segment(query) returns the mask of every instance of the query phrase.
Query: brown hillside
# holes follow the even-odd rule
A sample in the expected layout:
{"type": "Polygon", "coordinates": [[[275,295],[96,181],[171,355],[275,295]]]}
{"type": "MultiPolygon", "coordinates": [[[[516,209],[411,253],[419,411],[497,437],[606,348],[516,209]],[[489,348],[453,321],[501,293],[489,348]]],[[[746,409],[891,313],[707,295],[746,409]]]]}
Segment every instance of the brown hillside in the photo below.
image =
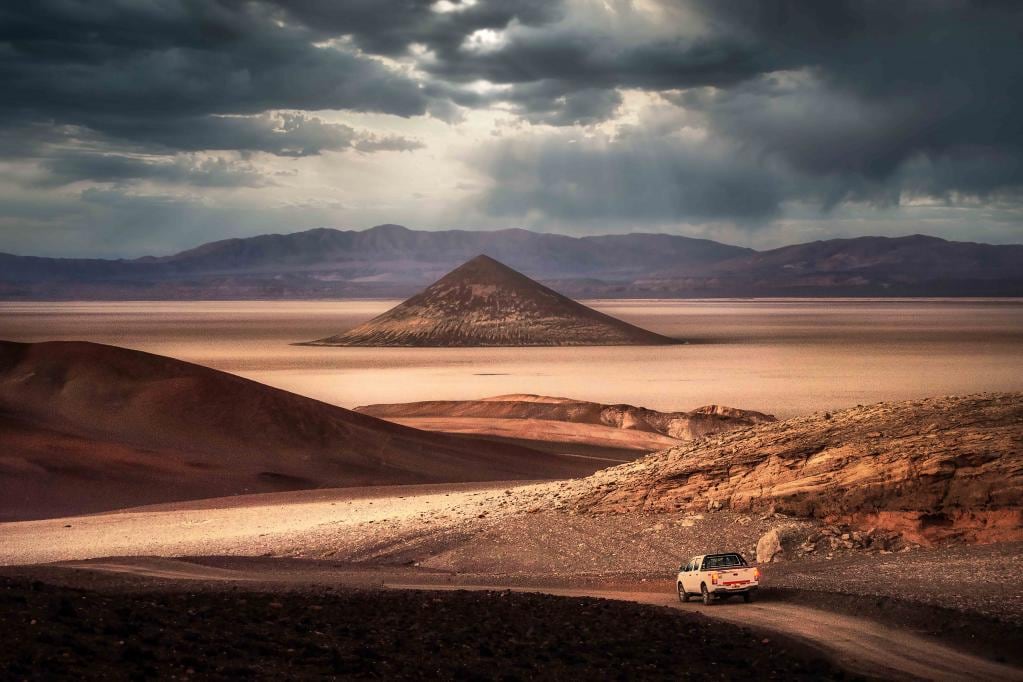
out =
{"type": "Polygon", "coordinates": [[[955,538],[971,541],[1023,540],[1023,393],[938,398],[858,407],[831,414],[816,414],[692,442],[604,471],[569,485],[576,509],[597,512],[700,510],[722,508],[755,513],[770,512],[901,531],[912,539],[925,543],[955,538]]]}
{"type": "Polygon", "coordinates": [[[518,446],[418,431],[270,387],[226,373],[161,356],[93,343],[63,342],[28,344],[0,342],[0,520],[89,512],[140,504],[234,494],[324,487],[567,477],[592,472],[600,463],[553,456],[518,446]]]}
{"type": "Polygon", "coordinates": [[[561,295],[487,256],[478,256],[449,273],[420,293],[381,315],[349,331],[311,343],[315,345],[360,346],[563,346],[672,344],[677,342],[599,312],[561,295]]]}

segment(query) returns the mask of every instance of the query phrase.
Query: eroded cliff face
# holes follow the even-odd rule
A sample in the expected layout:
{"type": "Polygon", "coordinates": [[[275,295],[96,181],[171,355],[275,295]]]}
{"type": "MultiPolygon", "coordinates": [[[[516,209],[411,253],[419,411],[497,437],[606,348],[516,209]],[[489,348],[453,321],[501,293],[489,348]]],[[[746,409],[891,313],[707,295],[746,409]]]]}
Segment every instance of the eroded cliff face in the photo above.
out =
{"type": "Polygon", "coordinates": [[[543,420],[603,426],[612,428],[660,434],[679,441],[691,440],[722,432],[777,421],[774,416],[754,411],[716,405],[707,405],[688,412],[663,412],[626,404],[604,404],[568,398],[523,394],[511,394],[475,400],[451,401],[432,401],[361,406],[355,410],[381,418],[421,418],[426,417],[499,419],[504,420],[543,420]]]}
{"type": "Polygon", "coordinates": [[[572,484],[569,496],[576,510],[588,512],[672,511],[723,508],[752,513],[772,512],[870,528],[897,530],[913,541],[926,544],[955,538],[972,542],[1023,540],[1023,393],[945,397],[858,407],[831,414],[821,413],[694,441],[597,474],[572,484]]]}
{"type": "Polygon", "coordinates": [[[600,406],[601,410],[600,417],[601,423],[618,428],[656,432],[683,441],[694,440],[713,434],[763,423],[777,421],[774,416],[748,410],[715,405],[704,406],[688,412],[660,412],[644,408],[621,404],[600,406]]]}

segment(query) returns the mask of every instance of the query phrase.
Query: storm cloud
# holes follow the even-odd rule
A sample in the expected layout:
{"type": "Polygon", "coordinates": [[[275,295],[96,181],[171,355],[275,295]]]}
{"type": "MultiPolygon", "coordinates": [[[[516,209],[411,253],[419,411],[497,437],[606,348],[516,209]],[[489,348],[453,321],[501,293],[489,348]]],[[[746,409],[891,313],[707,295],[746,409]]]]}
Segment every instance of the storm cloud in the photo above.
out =
{"type": "MultiPolygon", "coordinates": [[[[990,0],[644,0],[348,0],[160,0],[43,0],[0,7],[0,191],[23,207],[43,190],[84,204],[74,225],[85,231],[97,204],[84,193],[117,190],[125,201],[104,211],[121,211],[136,191],[141,207],[158,198],[229,223],[249,190],[281,209],[315,200],[359,209],[294,213],[285,221],[369,219],[437,228],[452,224],[423,224],[422,187],[410,192],[395,176],[445,174],[438,185],[477,188],[456,197],[467,218],[492,226],[554,224],[583,233],[591,224],[682,226],[728,223],[751,234],[797,215],[818,220],[824,237],[842,232],[831,216],[856,211],[864,218],[923,203],[964,210],[956,233],[970,239],[974,212],[998,206],[1002,240],[1019,241],[1013,218],[1023,208],[1023,4],[990,0]],[[350,192],[338,203],[337,186],[350,192]]],[[[33,228],[11,216],[0,223],[0,244],[23,242],[4,235],[33,228]]]]}
{"type": "Polygon", "coordinates": [[[581,221],[611,218],[640,221],[672,221],[682,216],[695,221],[727,218],[739,220],[762,219],[777,213],[784,195],[777,177],[752,158],[727,145],[637,133],[615,138],[582,139],[560,131],[530,140],[508,140],[481,153],[475,160],[494,183],[487,196],[486,210],[497,215],[518,215],[524,207],[562,221],[581,221]]]}
{"type": "MultiPolygon", "coordinates": [[[[186,168],[192,161],[146,162],[92,151],[166,154],[211,150],[257,152],[283,156],[311,156],[329,150],[409,150],[421,147],[422,142],[393,135],[381,136],[302,113],[308,110],[342,110],[385,113],[403,117],[425,114],[429,101],[415,80],[345,46],[318,45],[319,33],[280,22],[280,10],[271,4],[231,2],[41,2],[0,8],[0,77],[5,95],[0,101],[0,125],[16,131],[33,156],[46,158],[42,168],[55,170],[55,182],[93,168],[100,182],[138,170],[139,179],[162,177],[175,181],[197,178],[200,184],[230,184],[241,175],[186,168]],[[62,150],[84,140],[84,148],[73,154],[47,152],[44,146],[58,144],[62,150]]],[[[209,168],[230,163],[222,160],[198,164],[209,168]]]]}
{"type": "Polygon", "coordinates": [[[104,183],[108,182],[117,184],[138,181],[155,181],[173,184],[185,184],[204,187],[261,187],[268,183],[265,177],[249,164],[218,158],[197,159],[181,156],[170,159],[151,159],[113,154],[90,154],[77,152],[47,158],[42,164],[47,174],[37,183],[43,187],[64,185],[84,180],[104,183]]]}

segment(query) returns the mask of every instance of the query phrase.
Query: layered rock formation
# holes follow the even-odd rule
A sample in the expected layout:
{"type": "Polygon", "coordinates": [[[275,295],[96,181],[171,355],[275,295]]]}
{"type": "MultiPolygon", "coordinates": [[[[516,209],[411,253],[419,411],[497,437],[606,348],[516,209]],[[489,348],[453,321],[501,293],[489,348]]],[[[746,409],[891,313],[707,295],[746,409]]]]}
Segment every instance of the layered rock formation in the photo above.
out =
{"type": "Polygon", "coordinates": [[[381,315],[347,332],[309,343],[313,345],[344,346],[551,346],[656,345],[677,343],[671,339],[640,328],[594,310],[553,291],[487,256],[478,256],[449,273],[420,293],[381,315]]]}
{"type": "MultiPolygon", "coordinates": [[[[512,431],[509,422],[521,423],[520,438],[529,439],[529,429],[543,431],[547,421],[627,431],[651,436],[618,441],[626,449],[652,451],[669,447],[680,441],[687,441],[722,432],[775,421],[773,416],[753,411],[715,405],[704,406],[688,412],[662,412],[626,404],[604,404],[568,398],[543,396],[531,394],[511,394],[475,400],[422,402],[358,406],[357,411],[419,428],[473,433],[481,435],[504,435],[512,431]]],[[[590,429],[578,432],[598,439],[603,431],[590,429]]]]}
{"type": "Polygon", "coordinates": [[[593,462],[543,453],[516,445],[415,430],[207,368],[161,356],[93,343],[65,342],[30,344],[0,342],[0,521],[89,512],[134,505],[246,493],[363,485],[549,478],[589,474],[597,467],[593,462]]]}
{"type": "Polygon", "coordinates": [[[608,512],[702,510],[721,508],[757,513],[771,512],[899,532],[916,542],[929,543],[955,538],[979,542],[1023,540],[1023,393],[938,398],[858,407],[831,414],[816,414],[696,441],[606,470],[571,485],[565,494],[579,511],[608,512]]]}

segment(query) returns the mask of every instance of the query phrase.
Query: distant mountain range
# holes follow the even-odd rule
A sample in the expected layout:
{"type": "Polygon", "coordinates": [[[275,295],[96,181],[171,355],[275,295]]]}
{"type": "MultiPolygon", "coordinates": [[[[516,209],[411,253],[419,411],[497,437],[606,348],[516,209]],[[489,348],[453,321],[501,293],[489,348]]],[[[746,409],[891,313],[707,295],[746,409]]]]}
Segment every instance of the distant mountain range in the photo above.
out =
{"type": "Polygon", "coordinates": [[[381,225],[361,232],[322,228],[290,234],[276,234],[211,242],[171,256],[120,260],[46,258],[0,254],[0,299],[196,299],[406,297],[466,260],[484,253],[567,295],[581,297],[902,296],[1023,296],[1023,245],[995,245],[951,241],[920,235],[825,240],[762,251],[663,233],[575,237],[516,229],[493,231],[418,231],[395,225],[381,225]]]}

